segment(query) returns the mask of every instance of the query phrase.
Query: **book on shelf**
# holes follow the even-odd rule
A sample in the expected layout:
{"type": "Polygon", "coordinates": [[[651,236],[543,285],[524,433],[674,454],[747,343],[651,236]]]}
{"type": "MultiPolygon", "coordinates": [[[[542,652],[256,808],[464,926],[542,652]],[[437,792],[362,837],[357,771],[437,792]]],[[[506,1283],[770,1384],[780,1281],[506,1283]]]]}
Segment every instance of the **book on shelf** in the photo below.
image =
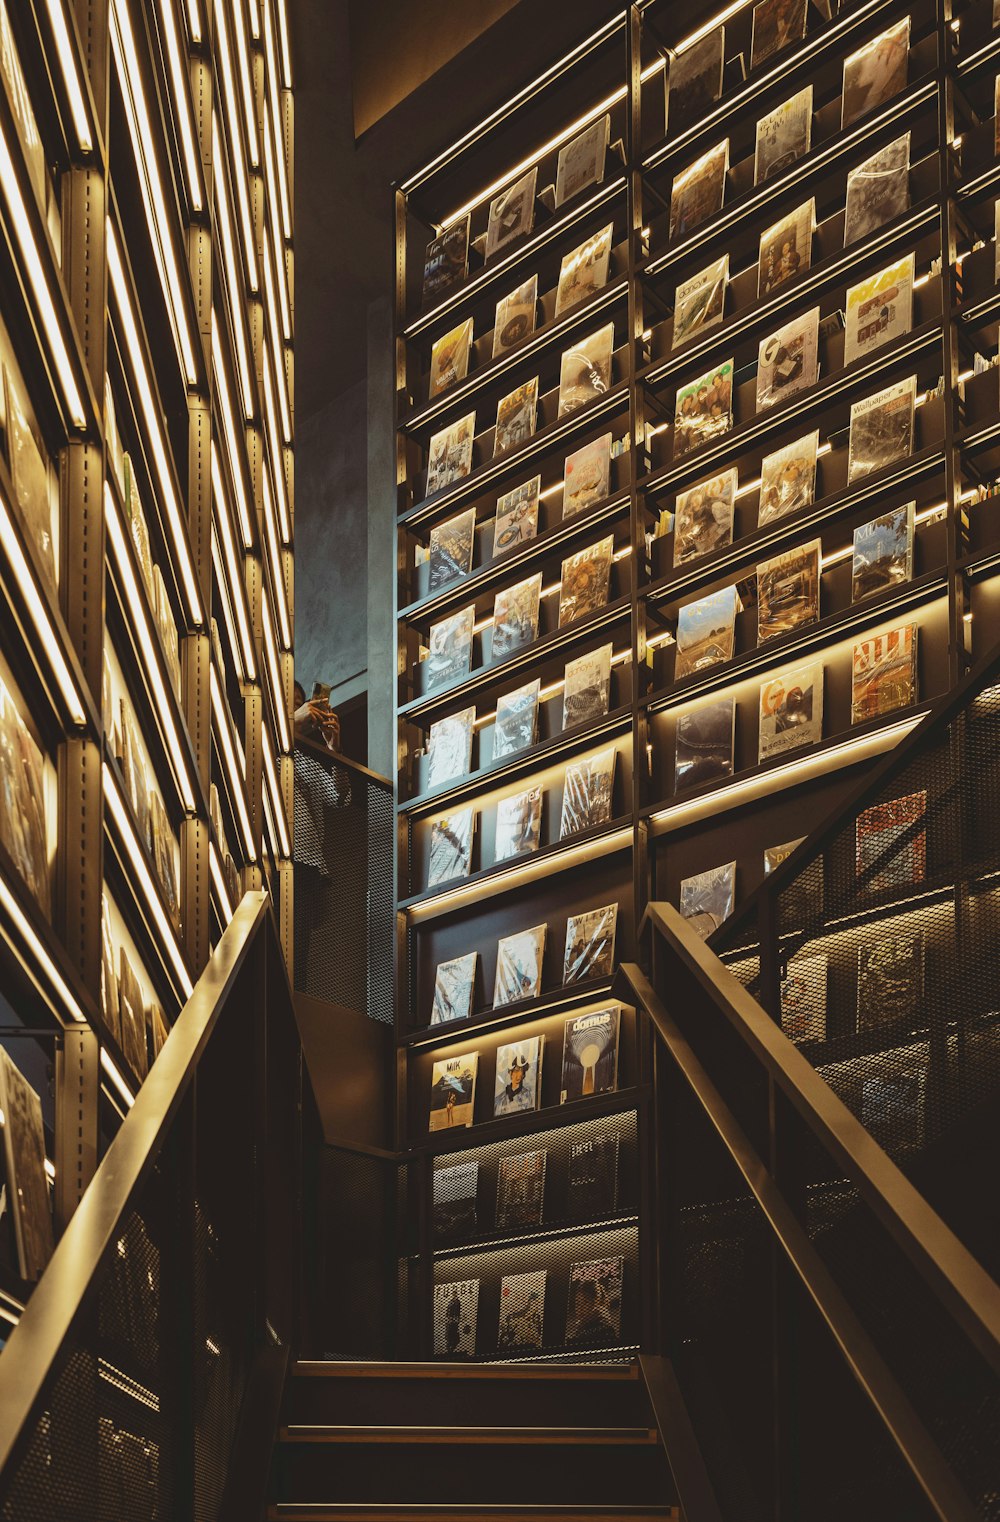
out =
{"type": "Polygon", "coordinates": [[[562,515],[564,519],[574,516],[608,497],[610,487],[610,462],[612,435],[608,434],[590,442],[565,458],[562,515]]]}
{"type": "Polygon", "coordinates": [[[734,770],[735,704],[731,697],[702,702],[679,716],[676,727],[674,776],[675,790],[697,786],[732,775],[734,770]]]}
{"type": "Polygon", "coordinates": [[[467,213],[430,242],[426,248],[424,262],[422,304],[425,309],[437,303],[459,286],[467,278],[468,266],[470,219],[467,213]]]}
{"type": "Polygon", "coordinates": [[[810,83],[757,121],[755,150],[754,183],[759,184],[784,170],[810,151],[813,104],[813,91],[810,83]]]}
{"type": "Polygon", "coordinates": [[[822,739],[823,717],[823,665],[817,662],[803,667],[782,671],[762,683],[759,695],[759,727],[758,760],[762,762],[776,755],[817,743],[822,739]]]}
{"type": "Polygon", "coordinates": [[[478,953],[472,952],[437,964],[430,1023],[434,1025],[471,1017],[472,1012],[478,953]]]}
{"type": "Polygon", "coordinates": [[[618,908],[616,903],[568,917],[567,923],[563,969],[563,984],[568,985],[590,978],[610,977],[613,970],[618,908]]]}
{"type": "Polygon", "coordinates": [[[849,287],[846,294],[844,353],[845,366],[909,332],[912,326],[913,294],[915,264],[913,252],[869,277],[849,287]]]}
{"type": "Polygon", "coordinates": [[[540,1226],[542,1222],[547,1159],[546,1149],[539,1148],[520,1154],[501,1158],[498,1167],[496,1226],[498,1231],[524,1230],[540,1226]]]}
{"type": "Polygon", "coordinates": [[[729,256],[727,252],[693,276],[677,285],[675,292],[673,320],[671,335],[671,348],[675,349],[692,337],[719,324],[723,319],[727,286],[729,278],[729,256]]]}
{"type": "Polygon", "coordinates": [[[730,431],[733,424],[732,403],[733,359],[720,362],[702,376],[679,387],[676,393],[673,444],[673,457],[677,459],[730,431]]]}
{"type": "Polygon", "coordinates": [[[500,800],[497,805],[494,858],[496,863],[537,851],[539,847],[543,789],[535,785],[500,800]]]}
{"type": "Polygon", "coordinates": [[[479,1053],[474,1052],[449,1056],[434,1062],[432,1071],[429,1116],[429,1128],[430,1132],[459,1127],[467,1127],[472,1125],[479,1053]]]}
{"type": "Polygon", "coordinates": [[[683,51],[670,57],[665,79],[666,99],[666,127],[671,136],[675,136],[701,120],[722,95],[725,48],[725,27],[719,25],[683,51]]]}
{"type": "Polygon", "coordinates": [[[603,1009],[569,1016],[564,1024],[561,1093],[561,1103],[615,1091],[618,1085],[618,1067],[621,1007],[616,1004],[603,1009]]]}
{"type": "Polygon", "coordinates": [[[472,1359],[475,1355],[480,1280],[474,1279],[434,1285],[434,1357],[452,1359],[472,1359]]]}
{"type": "Polygon", "coordinates": [[[612,322],[564,352],[561,357],[558,402],[558,414],[560,418],[577,410],[608,391],[612,383],[612,360],[614,341],[614,326],[612,322]]]}
{"type": "Polygon", "coordinates": [[[431,400],[467,377],[473,334],[473,318],[469,317],[436,341],[432,346],[428,387],[428,395],[431,400]]]}
{"type": "Polygon", "coordinates": [[[537,177],[537,165],[533,167],[491,201],[489,210],[485,257],[487,262],[512,243],[531,232],[534,222],[535,197],[537,177]]]}
{"type": "Polygon", "coordinates": [[[819,440],[818,431],[814,431],[764,457],[761,468],[761,483],[759,491],[758,526],[812,504],[815,493],[817,455],[819,440]]]}
{"type": "Polygon", "coordinates": [[[816,384],[819,373],[818,350],[819,322],[819,307],[799,315],[760,341],[756,385],[756,408],[759,413],[816,384]]]}
{"type": "Polygon", "coordinates": [[[516,347],[535,331],[537,303],[537,275],[536,273],[500,300],[496,305],[492,354],[494,358],[516,347]]]}
{"type": "Polygon", "coordinates": [[[541,478],[537,475],[531,479],[499,497],[494,528],[493,554],[495,558],[536,537],[538,530],[538,515],[541,478]]]}
{"type": "Polygon", "coordinates": [[[541,1101],[541,1078],[544,1037],[538,1035],[524,1037],[499,1045],[496,1057],[494,1100],[494,1116],[498,1117],[537,1110],[541,1101]]]}
{"type": "Polygon", "coordinates": [[[903,380],[893,383],[874,394],[851,404],[848,458],[848,481],[852,482],[911,456],[914,444],[914,416],[916,400],[916,376],[909,376],[903,380]]]}
{"type": "Polygon", "coordinates": [[[498,401],[494,437],[494,457],[501,455],[523,443],[534,434],[536,426],[538,385],[538,377],[535,376],[498,401]]]}
{"type": "Polygon", "coordinates": [[[813,233],[815,226],[815,200],[811,198],[762,232],[759,242],[758,267],[758,297],[770,294],[792,279],[810,268],[813,233]]]}
{"type": "Polygon", "coordinates": [[[568,1164],[567,1211],[572,1220],[590,1220],[611,1214],[617,1208],[620,1137],[618,1130],[574,1141],[570,1144],[568,1164]]]}
{"type": "Polygon", "coordinates": [[[781,1029],[791,1041],[823,1040],[826,1036],[828,967],[828,955],[824,952],[798,954],[790,958],[780,986],[781,1029]]]}
{"type": "Polygon", "coordinates": [[[912,580],[915,510],[914,500],[855,529],[853,537],[852,576],[852,603],[912,580]]]}
{"type": "Polygon", "coordinates": [[[477,1229],[478,1161],[468,1161],[445,1167],[437,1167],[433,1170],[432,1193],[432,1220],[435,1237],[452,1241],[464,1241],[474,1237],[477,1229]]]}
{"type": "Polygon", "coordinates": [[[513,586],[497,591],[494,602],[491,654],[492,661],[498,661],[529,645],[537,638],[542,577],[541,573],[536,573],[513,586]]]}
{"type": "Polygon", "coordinates": [[[429,730],[427,784],[429,788],[434,788],[467,775],[471,768],[472,745],[476,711],[473,706],[432,723],[429,730]]]}
{"type": "Polygon", "coordinates": [[[427,688],[434,689],[451,683],[471,670],[472,647],[474,634],[475,609],[470,606],[431,625],[425,675],[427,688]]]}
{"type": "Polygon", "coordinates": [[[612,816],[614,770],[617,752],[613,748],[568,765],[565,771],[559,836],[561,840],[587,829],[609,822],[612,816]]]}
{"type": "Polygon", "coordinates": [[[842,130],[904,91],[907,85],[910,32],[910,16],[905,16],[843,60],[841,124],[842,130]]]}
{"type": "Polygon", "coordinates": [[[856,872],[864,881],[862,886],[873,892],[890,892],[915,886],[925,880],[927,865],[926,826],[927,790],[919,790],[898,798],[870,806],[859,815],[856,821],[856,872]]]}
{"type": "Polygon", "coordinates": [[[732,913],[734,904],[736,865],[735,860],[704,871],[682,880],[680,886],[679,910],[682,916],[702,939],[707,939],[732,913]]]}
{"type": "Polygon", "coordinates": [[[865,940],[858,948],[857,1029],[862,1032],[903,1021],[927,1023],[924,1007],[924,939],[920,929],[911,932],[886,934],[865,940]]]}
{"type": "Polygon", "coordinates": [[[428,588],[432,593],[440,590],[471,571],[476,522],[475,508],[470,508],[431,530],[429,540],[428,588]]]}
{"type": "Polygon", "coordinates": [[[910,205],[909,188],[910,132],[906,133],[878,151],[851,171],[847,177],[844,241],[845,247],[871,234],[908,210],[910,205]]]}
{"type": "Polygon", "coordinates": [[[672,180],[669,219],[669,238],[671,243],[679,241],[722,209],[726,179],[729,167],[729,142],[728,138],[702,155],[672,180]]]}
{"type": "Polygon", "coordinates": [[[589,616],[608,604],[611,566],[614,549],[614,536],[610,535],[563,560],[561,568],[558,621],[560,628],[576,620],[589,616]]]}
{"type": "Polygon", "coordinates": [[[468,476],[471,470],[472,462],[476,414],[472,412],[436,433],[430,438],[425,493],[428,497],[468,476]]]}
{"type": "Polygon", "coordinates": [[[750,65],[752,69],[796,41],[805,37],[808,0],[760,0],[753,8],[750,65]]]}
{"type": "Polygon", "coordinates": [[[536,678],[498,699],[493,734],[493,761],[513,755],[535,744],[540,686],[540,680],[536,678]]]}
{"type": "Polygon", "coordinates": [[[563,728],[568,729],[576,725],[590,722],[608,713],[609,703],[612,646],[608,644],[599,649],[585,654],[567,664],[565,670],[563,697],[563,728]]]}
{"type": "Polygon", "coordinates": [[[54,1235],[48,1183],[45,1166],[46,1158],[42,1108],[39,1096],[4,1049],[0,1046],[0,1106],[3,1112],[3,1143],[7,1185],[7,1206],[13,1219],[19,1271],[22,1279],[32,1282],[40,1278],[54,1251],[54,1235]]]}
{"type": "Polygon", "coordinates": [[[565,256],[561,264],[553,316],[557,319],[607,284],[614,224],[609,224],[565,256]]]}
{"type": "Polygon", "coordinates": [[[675,681],[729,660],[734,652],[736,614],[740,606],[736,587],[731,585],[683,605],[679,610],[676,635],[675,681]]]}
{"type": "Polygon", "coordinates": [[[732,544],[735,500],[738,483],[737,467],[731,467],[676,495],[673,546],[673,565],[677,567],[732,544]]]}
{"type": "Polygon", "coordinates": [[[852,665],[852,698],[851,723],[858,724],[913,704],[917,697],[917,625],[908,624],[858,642],[853,646],[852,665]]]}
{"type": "Polygon", "coordinates": [[[429,854],[428,887],[434,887],[454,879],[468,877],[471,866],[471,857],[476,815],[472,808],[467,808],[436,819],[432,824],[429,854]]]}
{"type": "Polygon", "coordinates": [[[758,642],[762,643],[817,621],[820,615],[820,576],[822,552],[821,540],[817,539],[760,563],[756,572],[758,611],[758,642]]]}
{"type": "Polygon", "coordinates": [[[502,1352],[517,1352],[541,1347],[543,1343],[543,1328],[547,1270],[503,1276],[501,1283],[497,1351],[502,1352]]]}
{"type": "Polygon", "coordinates": [[[555,205],[557,209],[589,186],[602,183],[604,178],[606,154],[610,136],[610,114],[605,113],[559,150],[555,190],[555,205]]]}
{"type": "Polygon", "coordinates": [[[540,991],[547,925],[541,925],[499,939],[498,943],[493,1004],[498,1007],[537,996],[540,991]]]}
{"type": "Polygon", "coordinates": [[[578,1349],[614,1347],[620,1343],[624,1260],[622,1256],[578,1262],[571,1265],[569,1277],[569,1292],[565,1341],[566,1347],[578,1349]]]}

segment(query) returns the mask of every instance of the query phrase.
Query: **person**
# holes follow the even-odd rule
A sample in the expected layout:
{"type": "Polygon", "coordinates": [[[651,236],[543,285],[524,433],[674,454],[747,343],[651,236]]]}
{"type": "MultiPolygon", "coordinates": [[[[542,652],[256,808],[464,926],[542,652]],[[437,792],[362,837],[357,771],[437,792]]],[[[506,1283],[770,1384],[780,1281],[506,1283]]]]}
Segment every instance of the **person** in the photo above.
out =
{"type": "MultiPolygon", "coordinates": [[[[331,818],[331,812],[351,805],[350,777],[343,767],[328,764],[311,749],[296,742],[293,761],[293,807],[295,882],[294,902],[295,984],[300,990],[316,997],[331,997],[325,986],[322,930],[328,928],[333,935],[338,911],[333,887],[338,871],[338,833],[331,818]]],[[[307,702],[302,684],[296,680],[293,688],[292,723],[295,740],[315,741],[319,724],[325,723],[330,736],[335,731],[329,720],[317,718],[317,699],[307,702]]],[[[332,716],[339,741],[339,723],[326,701],[321,706],[332,716]]]]}

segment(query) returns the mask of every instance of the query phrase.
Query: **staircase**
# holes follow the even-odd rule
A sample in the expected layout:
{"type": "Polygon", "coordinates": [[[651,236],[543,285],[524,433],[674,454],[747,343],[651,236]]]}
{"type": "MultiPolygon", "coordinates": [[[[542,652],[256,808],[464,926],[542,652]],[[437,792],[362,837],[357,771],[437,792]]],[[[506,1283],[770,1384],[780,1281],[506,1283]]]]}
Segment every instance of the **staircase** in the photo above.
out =
{"type": "Polygon", "coordinates": [[[604,1518],[627,1518],[634,1522],[679,1522],[671,1476],[638,1365],[535,1366],[529,1369],[491,1365],[299,1362],[289,1374],[272,1470],[269,1519],[291,1522],[447,1518],[451,1522],[476,1522],[485,1518],[558,1518],[562,1522],[591,1522],[604,1518]]]}

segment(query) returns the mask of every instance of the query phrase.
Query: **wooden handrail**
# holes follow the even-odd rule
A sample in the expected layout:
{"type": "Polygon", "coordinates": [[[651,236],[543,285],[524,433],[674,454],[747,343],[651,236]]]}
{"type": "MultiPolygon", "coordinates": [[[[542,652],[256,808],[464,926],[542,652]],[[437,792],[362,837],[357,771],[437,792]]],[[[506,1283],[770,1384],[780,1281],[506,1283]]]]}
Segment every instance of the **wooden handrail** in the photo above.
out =
{"type": "Polygon", "coordinates": [[[369,781],[382,785],[391,790],[392,782],[390,778],[376,772],[355,760],[338,752],[331,751],[326,745],[307,736],[296,735],[294,742],[296,748],[315,754],[331,764],[335,764],[369,781]]]}

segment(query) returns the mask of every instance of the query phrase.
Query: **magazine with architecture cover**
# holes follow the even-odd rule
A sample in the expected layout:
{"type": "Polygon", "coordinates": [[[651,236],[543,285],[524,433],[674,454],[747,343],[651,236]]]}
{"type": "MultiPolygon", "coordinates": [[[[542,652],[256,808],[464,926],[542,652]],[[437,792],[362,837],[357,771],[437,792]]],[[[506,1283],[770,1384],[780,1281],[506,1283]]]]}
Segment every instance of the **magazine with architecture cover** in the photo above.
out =
{"type": "Polygon", "coordinates": [[[468,1053],[452,1055],[434,1062],[432,1071],[429,1116],[429,1131],[434,1131],[472,1125],[479,1054],[477,1050],[468,1053]]]}
{"type": "Polygon", "coordinates": [[[927,790],[919,790],[899,798],[871,806],[859,815],[856,822],[856,869],[863,887],[873,892],[888,892],[913,886],[925,880],[927,868],[926,818],[927,806],[927,790]]]}
{"type": "Polygon", "coordinates": [[[613,232],[613,224],[609,224],[562,258],[554,311],[556,319],[592,295],[607,284],[613,232]]]}
{"type": "Polygon", "coordinates": [[[475,707],[471,707],[432,723],[429,730],[427,788],[433,788],[468,774],[471,767],[472,741],[476,714],[475,707]]]}
{"type": "Polygon", "coordinates": [[[677,722],[675,744],[675,790],[698,786],[734,774],[735,703],[731,697],[706,701],[680,715],[677,722]]]}
{"type": "Polygon", "coordinates": [[[735,586],[729,586],[682,606],[679,611],[676,636],[675,681],[731,659],[734,653],[735,621],[739,600],[735,586]]]}
{"type": "Polygon", "coordinates": [[[449,1359],[472,1359],[475,1355],[478,1309],[479,1279],[438,1284],[434,1286],[434,1357],[449,1359]]]}
{"type": "Polygon", "coordinates": [[[7,1186],[7,1207],[13,1219],[19,1270],[22,1279],[32,1282],[40,1278],[54,1251],[54,1234],[47,1176],[43,1118],[40,1098],[5,1050],[0,1047],[0,1106],[4,1116],[3,1141],[7,1186]]]}
{"type": "Polygon", "coordinates": [[[537,1148],[526,1153],[501,1158],[498,1167],[496,1226],[498,1231],[527,1230],[542,1224],[547,1157],[546,1148],[537,1148]]]}
{"type": "Polygon", "coordinates": [[[764,338],[759,344],[756,390],[756,407],[759,412],[815,385],[819,371],[818,354],[819,308],[815,307],[785,324],[780,329],[764,338]]]}
{"type": "Polygon", "coordinates": [[[750,68],[754,68],[795,41],[800,40],[805,36],[807,5],[809,0],[760,0],[753,8],[750,68]]]}
{"type": "Polygon", "coordinates": [[[826,1035],[828,957],[825,952],[794,955],[789,961],[781,983],[781,1027],[785,1035],[792,1041],[824,1040],[826,1035]]]}
{"type": "Polygon", "coordinates": [[[821,663],[814,663],[807,666],[781,672],[762,682],[759,698],[759,735],[758,760],[762,762],[776,755],[817,743],[822,739],[823,713],[823,668],[821,663]]]}
{"type": "Polygon", "coordinates": [[[819,440],[818,429],[764,457],[761,468],[761,482],[759,493],[758,522],[760,526],[813,503],[815,492],[817,451],[819,440]]]}
{"type": "Polygon", "coordinates": [[[574,1220],[588,1220],[611,1214],[617,1208],[620,1135],[616,1129],[609,1134],[599,1135],[575,1141],[570,1144],[568,1164],[567,1213],[574,1220]]]}
{"type": "Polygon", "coordinates": [[[841,124],[842,130],[902,92],[907,84],[910,17],[906,16],[844,59],[843,68],[841,124]]]}
{"type": "Polygon", "coordinates": [[[537,573],[510,587],[497,591],[494,602],[491,660],[495,662],[530,644],[537,638],[542,574],[537,573]]]}
{"type": "Polygon", "coordinates": [[[432,1215],[435,1238],[453,1241],[465,1241],[474,1236],[477,1229],[478,1161],[473,1161],[442,1167],[435,1167],[433,1172],[432,1193],[433,1208],[432,1215]]]}
{"type": "Polygon", "coordinates": [[[820,574],[822,543],[817,539],[761,563],[756,571],[758,607],[758,643],[780,636],[817,620],[820,614],[820,574]]]}
{"type": "Polygon", "coordinates": [[[864,940],[858,948],[857,1030],[861,1032],[902,1021],[928,1023],[924,1007],[924,940],[922,932],[918,929],[907,933],[883,934],[864,940]]]}
{"type": "Polygon", "coordinates": [[[855,529],[853,539],[852,578],[852,601],[856,602],[912,579],[915,508],[914,500],[855,529]]]}
{"type": "Polygon", "coordinates": [[[437,964],[430,1024],[443,1024],[454,1020],[470,1018],[472,1012],[478,953],[473,952],[437,964]]]}
{"type": "Polygon", "coordinates": [[[538,530],[538,517],[541,476],[537,475],[531,479],[499,497],[494,529],[493,554],[495,558],[536,537],[538,530]]]}
{"type": "Polygon", "coordinates": [[[566,985],[592,978],[610,977],[613,969],[618,907],[617,903],[569,917],[567,923],[562,982],[566,985]]]}
{"type": "Polygon", "coordinates": [[[617,752],[613,749],[608,750],[568,765],[565,771],[559,836],[561,840],[579,832],[609,822],[612,816],[614,770],[617,752]]]}
{"type": "Polygon", "coordinates": [[[617,1257],[575,1263],[571,1265],[569,1277],[569,1293],[565,1339],[566,1347],[579,1349],[615,1347],[621,1342],[622,1287],[624,1272],[624,1258],[617,1257]]]}
{"type": "Polygon", "coordinates": [[[736,865],[734,861],[701,872],[681,881],[679,911],[702,939],[706,939],[733,913],[736,865]]]}
{"type": "Polygon", "coordinates": [[[815,199],[811,198],[761,234],[759,244],[758,269],[758,297],[769,295],[793,278],[810,268],[813,232],[815,227],[815,199]]]}
{"type": "Polygon", "coordinates": [[[474,508],[465,511],[431,530],[429,542],[429,564],[428,581],[429,591],[433,592],[441,589],[470,572],[472,564],[476,517],[474,508]]]}
{"type": "Polygon", "coordinates": [[[533,226],[537,175],[537,166],[534,166],[504,191],[494,198],[490,205],[485,256],[487,262],[508,246],[531,231],[533,226]]]}
{"type": "Polygon", "coordinates": [[[430,440],[425,495],[427,498],[470,474],[472,463],[476,413],[472,412],[432,436],[430,440]]]}
{"type": "Polygon", "coordinates": [[[811,144],[811,130],[813,106],[813,93],[811,83],[757,121],[756,132],[754,183],[759,184],[782,171],[809,152],[811,144]]]}
{"type": "Polygon", "coordinates": [[[865,237],[907,211],[910,205],[909,188],[910,133],[908,132],[878,151],[850,172],[847,178],[844,247],[865,237]]]}
{"type": "Polygon", "coordinates": [[[694,560],[732,543],[735,498],[738,484],[738,474],[735,466],[676,495],[673,548],[673,565],[677,566],[694,560]]]}
{"type": "Polygon", "coordinates": [[[612,646],[608,644],[598,650],[588,653],[568,663],[565,669],[563,697],[563,728],[567,729],[575,725],[585,723],[607,714],[609,703],[612,646]]]}
{"type": "Polygon", "coordinates": [[[725,27],[720,25],[685,49],[670,58],[666,78],[666,126],[670,135],[674,137],[702,119],[713,104],[720,99],[722,92],[725,46],[725,27]]]}
{"type": "Polygon", "coordinates": [[[429,397],[433,398],[466,378],[467,374],[473,334],[473,318],[470,317],[437,340],[432,346],[429,382],[429,397]]]}
{"type": "Polygon", "coordinates": [[[908,624],[858,642],[853,647],[852,670],[852,724],[858,724],[913,704],[917,697],[917,624],[908,624]]]}
{"type": "Polygon", "coordinates": [[[501,938],[498,942],[493,1006],[498,1007],[525,999],[536,997],[540,991],[547,925],[542,925],[501,938]]]}
{"type": "Polygon", "coordinates": [[[494,1117],[533,1111],[539,1107],[541,1099],[541,1072],[544,1036],[534,1035],[503,1044],[497,1049],[494,1094],[494,1117]]]}
{"type": "Polygon", "coordinates": [[[496,760],[518,753],[535,743],[540,685],[540,679],[536,679],[498,698],[493,737],[493,759],[496,760]]]}
{"type": "Polygon", "coordinates": [[[425,677],[428,690],[444,686],[470,673],[475,612],[473,607],[469,607],[431,625],[425,677]]]}
{"type": "Polygon", "coordinates": [[[507,452],[523,443],[534,434],[536,425],[538,385],[537,375],[518,387],[498,402],[494,435],[494,457],[507,452]]]}
{"type": "Polygon", "coordinates": [[[912,298],[914,279],[914,255],[910,253],[871,277],[847,288],[844,351],[844,361],[846,365],[909,332],[912,325],[912,298]]]}
{"type": "Polygon", "coordinates": [[[609,390],[612,380],[612,360],[614,341],[614,326],[612,322],[564,352],[561,357],[558,405],[558,416],[562,417],[577,410],[609,390]]]}
{"type": "Polygon", "coordinates": [[[456,878],[463,878],[469,876],[476,812],[470,808],[436,819],[432,825],[429,855],[428,887],[433,887],[456,878]]]}
{"type": "Polygon", "coordinates": [[[530,278],[500,300],[496,305],[492,352],[494,358],[516,347],[535,330],[537,301],[537,274],[533,274],[530,278]]]}
{"type": "Polygon", "coordinates": [[[851,404],[850,417],[848,464],[848,481],[852,482],[910,456],[913,452],[916,391],[916,376],[910,376],[883,389],[873,395],[851,404]]]}
{"type": "Polygon", "coordinates": [[[542,1347],[546,1282],[546,1270],[504,1276],[501,1283],[497,1351],[501,1353],[516,1353],[542,1347]]]}
{"type": "Polygon", "coordinates": [[[673,457],[677,459],[730,431],[733,423],[732,406],[733,360],[729,359],[719,363],[703,375],[679,387],[676,393],[673,444],[673,457]]]}
{"type": "Polygon", "coordinates": [[[671,193],[669,221],[669,238],[671,243],[678,242],[722,208],[729,163],[729,141],[727,137],[673,178],[671,193]]]}
{"type": "Polygon", "coordinates": [[[565,458],[562,515],[564,519],[574,516],[608,497],[610,487],[610,458],[612,435],[609,433],[584,445],[565,458]]]}
{"type": "Polygon", "coordinates": [[[589,616],[605,606],[608,602],[612,556],[614,548],[614,536],[610,535],[595,544],[568,557],[562,562],[561,571],[558,622],[560,628],[576,620],[589,616]]]}
{"type": "Polygon", "coordinates": [[[555,204],[557,208],[589,186],[601,183],[604,179],[606,154],[610,133],[610,115],[606,113],[559,150],[555,191],[555,204]]]}
{"type": "Polygon", "coordinates": [[[564,1029],[561,1095],[561,1103],[613,1091],[617,1088],[621,1006],[611,1005],[604,1009],[571,1016],[565,1021],[564,1029]]]}
{"type": "Polygon", "coordinates": [[[539,786],[533,786],[500,800],[497,806],[494,857],[496,863],[537,851],[539,847],[543,789],[539,786]]]}
{"type": "Polygon", "coordinates": [[[468,272],[468,260],[470,219],[467,213],[426,246],[423,280],[422,305],[426,309],[441,300],[465,280],[468,272]]]}
{"type": "Polygon", "coordinates": [[[676,286],[670,348],[675,349],[697,334],[719,324],[723,320],[726,292],[729,276],[729,254],[727,252],[695,275],[676,286]]]}

